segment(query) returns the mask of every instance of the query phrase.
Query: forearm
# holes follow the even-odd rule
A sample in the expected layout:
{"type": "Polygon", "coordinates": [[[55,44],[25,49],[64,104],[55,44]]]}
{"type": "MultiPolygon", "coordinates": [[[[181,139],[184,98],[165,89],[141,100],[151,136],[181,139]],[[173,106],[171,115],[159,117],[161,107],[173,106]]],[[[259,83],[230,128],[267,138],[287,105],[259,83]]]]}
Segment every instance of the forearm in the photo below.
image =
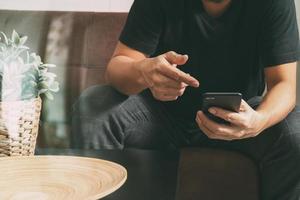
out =
{"type": "Polygon", "coordinates": [[[293,84],[287,81],[283,81],[276,84],[270,89],[269,90],[258,108],[257,107],[257,112],[263,115],[264,117],[263,126],[263,130],[268,128],[276,124],[284,119],[295,106],[296,102],[296,89],[293,84]]]}
{"type": "Polygon", "coordinates": [[[122,93],[127,95],[131,95],[139,93],[145,89],[147,87],[142,77],[141,73],[139,69],[139,61],[137,61],[129,57],[125,56],[115,56],[110,62],[108,66],[105,74],[106,82],[114,87],[122,93]]]}

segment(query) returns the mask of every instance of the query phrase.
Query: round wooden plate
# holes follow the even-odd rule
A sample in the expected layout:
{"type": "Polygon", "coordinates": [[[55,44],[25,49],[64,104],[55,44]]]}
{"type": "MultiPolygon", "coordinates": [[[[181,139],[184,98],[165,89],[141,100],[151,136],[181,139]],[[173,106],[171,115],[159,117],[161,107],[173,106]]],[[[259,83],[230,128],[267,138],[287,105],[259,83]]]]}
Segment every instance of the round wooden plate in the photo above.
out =
{"type": "Polygon", "coordinates": [[[0,158],[0,199],[11,200],[22,200],[26,199],[35,200],[95,200],[103,197],[113,192],[123,185],[127,177],[127,173],[125,168],[117,164],[103,160],[80,157],[58,156],[34,156],[32,157],[12,157],[0,158]]]}

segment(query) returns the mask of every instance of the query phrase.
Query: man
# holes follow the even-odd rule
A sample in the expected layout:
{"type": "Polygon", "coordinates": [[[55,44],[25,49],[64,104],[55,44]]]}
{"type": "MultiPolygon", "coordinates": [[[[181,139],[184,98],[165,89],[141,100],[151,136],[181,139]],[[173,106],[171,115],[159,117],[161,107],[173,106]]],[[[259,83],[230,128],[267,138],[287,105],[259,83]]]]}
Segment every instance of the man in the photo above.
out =
{"type": "Polygon", "coordinates": [[[258,164],[261,175],[261,197],[265,200],[295,200],[300,198],[300,110],[295,108],[296,96],[296,65],[299,55],[299,42],[294,0],[136,0],[132,7],[114,54],[107,69],[106,76],[108,82],[115,90],[108,86],[92,88],[83,94],[75,110],[74,125],[76,129],[80,125],[85,148],[104,148],[108,149],[129,147],[162,149],[179,148],[185,146],[207,146],[239,151],[249,156],[258,164]],[[219,124],[211,120],[201,112],[201,95],[206,92],[241,92],[244,99],[238,114],[214,107],[209,110],[213,115],[220,117],[229,122],[229,124],[219,124]]]}

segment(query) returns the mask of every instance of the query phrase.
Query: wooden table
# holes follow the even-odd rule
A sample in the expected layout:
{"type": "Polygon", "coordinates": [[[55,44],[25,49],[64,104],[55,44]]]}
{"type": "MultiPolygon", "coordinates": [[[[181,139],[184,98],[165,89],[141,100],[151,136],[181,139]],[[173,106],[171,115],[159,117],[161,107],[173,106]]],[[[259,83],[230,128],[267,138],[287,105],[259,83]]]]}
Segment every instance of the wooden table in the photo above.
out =
{"type": "Polygon", "coordinates": [[[122,151],[118,150],[85,150],[63,149],[37,149],[36,154],[39,155],[67,155],[89,157],[104,159],[118,163],[125,167],[128,173],[128,177],[126,183],[116,192],[104,198],[104,200],[174,200],[176,191],[177,173],[179,154],[178,152],[163,152],[131,149],[122,151]]]}

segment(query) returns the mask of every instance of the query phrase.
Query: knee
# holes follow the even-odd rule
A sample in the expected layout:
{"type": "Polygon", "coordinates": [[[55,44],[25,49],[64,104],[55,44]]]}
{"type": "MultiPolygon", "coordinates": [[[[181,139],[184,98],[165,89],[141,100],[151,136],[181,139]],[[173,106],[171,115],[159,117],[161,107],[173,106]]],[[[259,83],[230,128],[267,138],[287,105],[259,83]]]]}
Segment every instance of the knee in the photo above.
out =
{"type": "Polygon", "coordinates": [[[109,85],[105,85],[99,86],[100,85],[96,86],[93,86],[85,90],[80,96],[73,106],[73,115],[79,115],[84,116],[86,115],[91,117],[104,112],[116,106],[124,101],[129,97],[127,96],[122,94],[109,85]]]}
{"type": "Polygon", "coordinates": [[[71,146],[74,148],[84,148],[97,147],[102,140],[106,141],[109,139],[102,139],[106,137],[109,138],[109,130],[105,130],[111,128],[108,124],[111,116],[118,112],[118,105],[125,101],[128,97],[120,93],[110,86],[104,85],[106,86],[93,86],[85,90],[80,96],[74,105],[73,104],[72,123],[71,146]]]}
{"type": "Polygon", "coordinates": [[[270,128],[266,136],[267,137],[272,137],[272,145],[271,145],[274,152],[282,153],[286,156],[288,156],[297,163],[300,164],[300,111],[299,107],[296,107],[286,118],[276,125],[270,128]]]}
{"type": "Polygon", "coordinates": [[[287,126],[285,132],[287,133],[283,136],[287,139],[291,146],[291,148],[297,152],[300,159],[300,107],[296,106],[293,111],[289,114],[285,120],[284,120],[287,126]]]}
{"type": "Polygon", "coordinates": [[[288,126],[289,131],[293,134],[296,135],[300,135],[300,107],[298,106],[297,106],[292,110],[294,111],[290,112],[288,116],[287,116],[285,120],[288,126]]]}
{"type": "Polygon", "coordinates": [[[296,107],[292,112],[290,112],[288,116],[283,120],[279,123],[266,130],[266,133],[262,133],[265,138],[269,138],[269,140],[271,143],[271,145],[275,145],[277,144],[281,146],[284,145],[289,149],[292,147],[298,147],[300,150],[300,108],[296,107]]]}

